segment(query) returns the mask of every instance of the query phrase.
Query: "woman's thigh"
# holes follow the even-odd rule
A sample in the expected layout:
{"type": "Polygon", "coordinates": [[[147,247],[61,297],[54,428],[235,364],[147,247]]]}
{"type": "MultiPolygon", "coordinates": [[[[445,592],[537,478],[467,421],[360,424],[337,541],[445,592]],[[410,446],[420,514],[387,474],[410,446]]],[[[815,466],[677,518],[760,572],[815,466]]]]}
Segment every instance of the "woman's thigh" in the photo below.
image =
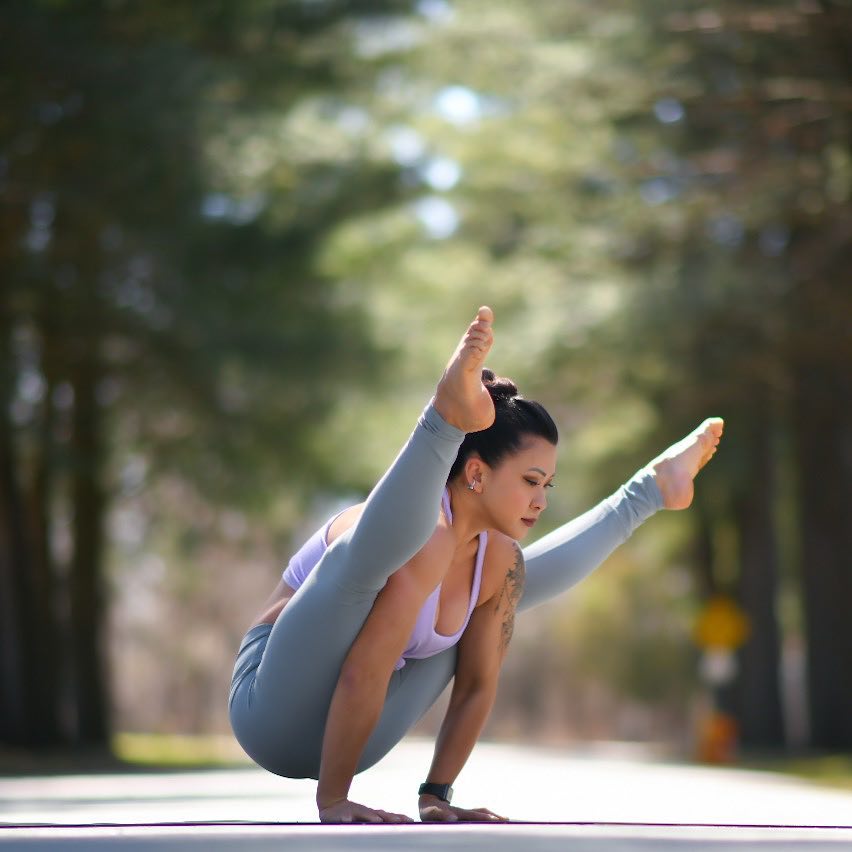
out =
{"type": "Polygon", "coordinates": [[[326,553],[322,561],[293,596],[270,629],[263,625],[249,631],[237,660],[230,702],[231,723],[235,735],[249,755],[265,769],[291,777],[310,777],[312,768],[318,763],[326,717],[343,662],[370,613],[377,593],[344,588],[336,580],[346,558],[346,549],[337,542],[326,553]]]}
{"type": "MultiPolygon", "coordinates": [[[[239,742],[250,757],[267,770],[283,776],[317,778],[328,707],[337,681],[337,674],[318,685],[315,672],[306,678],[301,670],[293,666],[280,705],[269,700],[269,690],[257,689],[266,685],[259,673],[267,654],[273,628],[261,624],[246,635],[235,667],[229,703],[232,727],[239,742]]],[[[381,716],[364,749],[356,771],[361,772],[376,763],[388,753],[435,702],[452,679],[456,663],[456,649],[452,648],[426,660],[409,660],[403,668],[391,675],[381,716]]],[[[306,648],[291,654],[295,658],[310,659],[310,650],[306,648]]]]}

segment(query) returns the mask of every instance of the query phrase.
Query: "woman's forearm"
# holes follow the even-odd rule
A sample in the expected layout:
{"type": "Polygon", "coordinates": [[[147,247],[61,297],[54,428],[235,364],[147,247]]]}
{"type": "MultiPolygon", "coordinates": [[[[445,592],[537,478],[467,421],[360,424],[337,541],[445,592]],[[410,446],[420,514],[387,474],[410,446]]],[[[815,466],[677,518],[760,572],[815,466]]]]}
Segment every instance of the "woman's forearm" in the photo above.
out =
{"type": "Polygon", "coordinates": [[[468,759],[490,713],[496,694],[496,684],[458,695],[454,694],[451,700],[437,739],[434,756],[427,780],[437,783],[453,783],[468,759]]]}
{"type": "Polygon", "coordinates": [[[342,675],[335,690],[330,706],[324,735],[316,799],[320,810],[347,797],[363,750],[380,716],[387,687],[386,681],[382,686],[381,678],[371,673],[360,676],[342,675]]]}

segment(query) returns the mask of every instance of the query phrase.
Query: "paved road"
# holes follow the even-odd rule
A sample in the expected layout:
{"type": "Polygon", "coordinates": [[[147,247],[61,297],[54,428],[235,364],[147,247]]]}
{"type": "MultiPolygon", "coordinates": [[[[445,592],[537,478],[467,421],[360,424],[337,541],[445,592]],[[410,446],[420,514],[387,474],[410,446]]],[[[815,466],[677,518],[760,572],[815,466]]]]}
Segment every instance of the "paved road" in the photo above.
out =
{"type": "MultiPolygon", "coordinates": [[[[313,782],[282,779],[251,767],[223,771],[11,778],[0,778],[0,852],[10,849],[165,850],[188,848],[258,850],[287,848],[288,852],[340,849],[433,849],[436,845],[467,850],[594,850],[598,852],[735,848],[769,850],[852,849],[852,793],[830,790],[772,774],[661,763],[626,753],[585,754],[481,743],[456,786],[458,803],[471,806],[485,805],[516,820],[562,825],[323,827],[314,825],[313,782]],[[53,827],[21,828],[12,824],[49,824],[53,827]],[[95,827],[96,822],[122,825],[95,827]],[[218,825],[187,826],[188,822],[218,825]]],[[[417,785],[424,775],[431,756],[431,743],[415,740],[404,742],[378,766],[355,780],[353,795],[358,801],[414,815],[417,785]]]]}

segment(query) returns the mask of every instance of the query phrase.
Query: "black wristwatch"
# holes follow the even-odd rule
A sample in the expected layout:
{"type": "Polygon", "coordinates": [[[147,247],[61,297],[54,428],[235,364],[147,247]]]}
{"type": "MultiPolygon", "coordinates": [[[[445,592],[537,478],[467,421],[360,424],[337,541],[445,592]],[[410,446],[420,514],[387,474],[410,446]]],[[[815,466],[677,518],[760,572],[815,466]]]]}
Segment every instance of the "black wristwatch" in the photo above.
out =
{"type": "Polygon", "coordinates": [[[444,784],[425,782],[419,786],[418,795],[432,795],[448,803],[452,800],[453,790],[451,784],[444,784]]]}

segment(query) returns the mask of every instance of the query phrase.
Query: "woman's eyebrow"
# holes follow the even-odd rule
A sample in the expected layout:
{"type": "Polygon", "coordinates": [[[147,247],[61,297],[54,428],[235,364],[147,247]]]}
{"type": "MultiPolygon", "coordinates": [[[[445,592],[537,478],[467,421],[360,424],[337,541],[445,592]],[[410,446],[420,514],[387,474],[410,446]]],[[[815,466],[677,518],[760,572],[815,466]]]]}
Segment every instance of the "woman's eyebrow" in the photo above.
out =
{"type": "Polygon", "coordinates": [[[543,476],[547,477],[547,473],[543,470],[537,467],[532,467],[527,469],[529,471],[534,471],[539,473],[543,476]]]}

